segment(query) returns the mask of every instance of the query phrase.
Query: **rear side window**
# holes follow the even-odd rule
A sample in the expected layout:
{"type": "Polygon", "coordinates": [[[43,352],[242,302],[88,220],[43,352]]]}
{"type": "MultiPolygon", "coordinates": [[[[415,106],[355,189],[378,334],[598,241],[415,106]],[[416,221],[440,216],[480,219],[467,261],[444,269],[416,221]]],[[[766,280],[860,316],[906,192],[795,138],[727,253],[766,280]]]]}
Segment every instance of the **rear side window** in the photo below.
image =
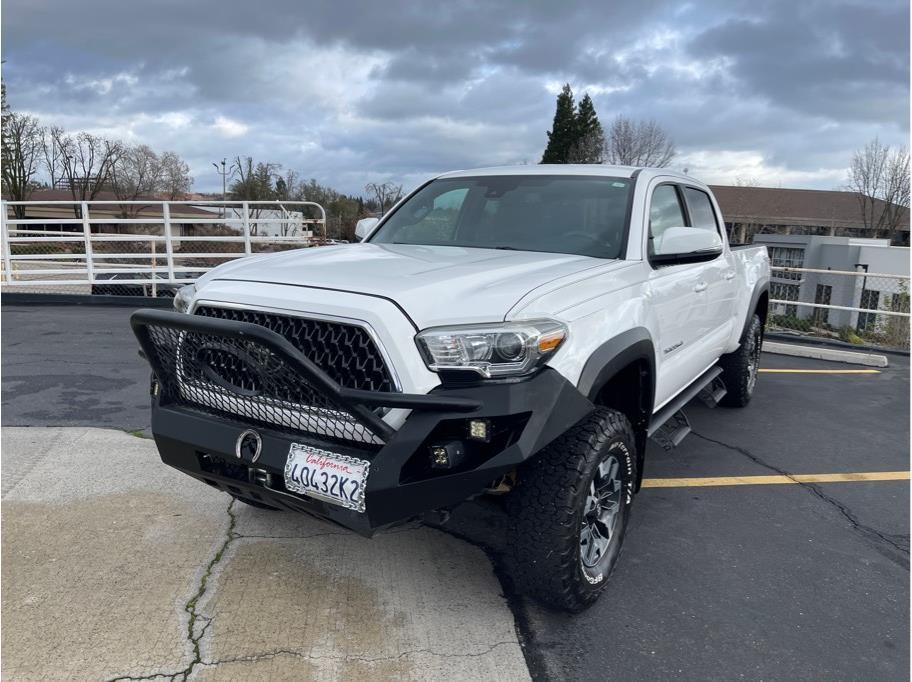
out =
{"type": "Polygon", "coordinates": [[[682,206],[681,206],[676,188],[672,185],[660,185],[653,192],[650,210],[650,239],[660,238],[667,228],[685,226],[686,222],[682,206]]]}
{"type": "Polygon", "coordinates": [[[714,211],[708,195],[704,192],[691,187],[684,187],[683,190],[691,220],[691,226],[703,229],[718,231],[718,227],[714,211]]]}

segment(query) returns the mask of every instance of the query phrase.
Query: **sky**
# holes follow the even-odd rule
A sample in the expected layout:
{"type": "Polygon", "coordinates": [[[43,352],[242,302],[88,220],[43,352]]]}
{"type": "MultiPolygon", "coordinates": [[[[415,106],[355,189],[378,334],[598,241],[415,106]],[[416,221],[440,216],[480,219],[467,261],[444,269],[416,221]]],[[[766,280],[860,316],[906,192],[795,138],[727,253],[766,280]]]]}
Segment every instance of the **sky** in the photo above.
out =
{"type": "Polygon", "coordinates": [[[617,115],[656,120],[675,140],[679,153],[672,166],[709,183],[751,182],[773,187],[842,188],[851,154],[876,136],[887,145],[909,144],[909,3],[902,0],[711,0],[703,2],[486,0],[326,2],[283,0],[240,3],[221,0],[3,0],[2,11],[3,77],[11,107],[73,131],[85,130],[180,153],[191,165],[196,192],[222,189],[211,162],[242,155],[273,162],[346,192],[359,194],[368,181],[394,181],[408,189],[440,171],[540,161],[560,86],[569,81],[578,98],[588,91],[605,126],[617,115]]]}

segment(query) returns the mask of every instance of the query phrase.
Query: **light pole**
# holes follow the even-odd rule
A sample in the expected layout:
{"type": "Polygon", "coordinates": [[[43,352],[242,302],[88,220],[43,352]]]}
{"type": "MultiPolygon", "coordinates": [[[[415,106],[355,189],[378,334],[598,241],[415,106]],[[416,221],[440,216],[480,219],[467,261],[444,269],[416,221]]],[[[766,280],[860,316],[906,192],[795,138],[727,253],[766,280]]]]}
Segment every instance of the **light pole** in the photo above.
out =
{"type": "Polygon", "coordinates": [[[225,214],[225,208],[224,203],[226,200],[227,176],[233,176],[234,172],[234,163],[231,167],[227,167],[227,159],[224,158],[220,163],[213,162],[212,165],[216,168],[216,172],[221,175],[223,187],[222,198],[223,204],[221,208],[221,216],[224,220],[225,214]]]}

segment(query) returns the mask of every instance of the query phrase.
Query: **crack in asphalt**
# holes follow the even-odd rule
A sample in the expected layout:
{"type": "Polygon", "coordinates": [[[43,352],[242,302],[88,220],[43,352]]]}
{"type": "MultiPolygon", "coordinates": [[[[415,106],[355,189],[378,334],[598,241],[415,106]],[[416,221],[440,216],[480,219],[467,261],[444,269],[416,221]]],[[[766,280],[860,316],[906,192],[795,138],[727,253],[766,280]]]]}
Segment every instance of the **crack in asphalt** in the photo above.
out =
{"type": "Polygon", "coordinates": [[[200,614],[197,610],[200,601],[207,591],[209,581],[215,568],[221,561],[230,545],[241,536],[233,531],[238,521],[233,508],[236,500],[232,499],[226,510],[229,517],[229,523],[225,533],[225,538],[221,545],[207,565],[199,581],[196,591],[184,605],[183,610],[188,616],[186,631],[186,642],[192,646],[193,658],[185,668],[174,673],[165,673],[161,672],[139,677],[127,676],[119,676],[109,679],[108,682],[151,680],[162,678],[175,682],[179,681],[185,682],[196,667],[202,663],[200,643],[212,622],[212,618],[200,614]],[[197,634],[197,621],[205,621],[197,634]]]}
{"type": "MultiPolygon", "coordinates": [[[[186,667],[176,672],[157,672],[142,676],[123,675],[110,678],[107,682],[143,681],[161,679],[173,682],[185,682],[197,667],[212,667],[225,663],[257,661],[283,655],[314,660],[336,660],[366,662],[388,661],[422,653],[439,657],[473,657],[485,655],[500,646],[516,642],[497,642],[481,653],[453,654],[437,652],[427,649],[416,649],[403,652],[395,656],[377,657],[337,656],[327,655],[317,656],[291,650],[281,649],[240,657],[207,662],[202,660],[201,642],[214,619],[198,612],[198,605],[207,592],[212,575],[216,567],[222,560],[230,545],[237,540],[250,539],[304,539],[332,535],[346,535],[344,531],[332,531],[313,533],[305,535],[270,535],[244,534],[236,532],[237,518],[234,508],[236,500],[232,499],[226,510],[229,520],[224,540],[206,567],[200,579],[196,591],[182,607],[188,618],[184,640],[192,646],[193,658],[186,667]],[[197,633],[197,626],[201,621],[202,626],[197,633]]],[[[417,530],[422,526],[418,525],[386,532],[391,533],[417,530]]]]}
{"type": "Polygon", "coordinates": [[[266,652],[199,663],[203,667],[213,667],[224,664],[248,662],[256,662],[282,656],[290,656],[301,659],[319,661],[319,660],[352,661],[369,663],[386,661],[399,660],[405,657],[422,654],[443,658],[465,658],[485,656],[502,646],[515,645],[517,642],[507,641],[502,641],[493,644],[481,652],[455,654],[457,653],[438,652],[431,649],[415,649],[404,651],[396,655],[372,657],[344,655],[316,655],[302,652],[291,649],[278,649],[266,652]]]}
{"type": "Polygon", "coordinates": [[[880,552],[888,559],[907,570],[910,568],[908,556],[910,552],[908,541],[908,536],[891,536],[861,522],[845,504],[827,494],[816,484],[797,480],[793,474],[767,462],[747,449],[705,436],[692,430],[692,435],[709,442],[739,453],[758,465],[788,478],[801,487],[809,491],[819,499],[834,507],[849,523],[854,530],[867,539],[874,541],[875,546],[885,544],[897,551],[903,556],[898,557],[889,552],[880,552]],[[894,538],[906,541],[902,544],[894,538]]]}

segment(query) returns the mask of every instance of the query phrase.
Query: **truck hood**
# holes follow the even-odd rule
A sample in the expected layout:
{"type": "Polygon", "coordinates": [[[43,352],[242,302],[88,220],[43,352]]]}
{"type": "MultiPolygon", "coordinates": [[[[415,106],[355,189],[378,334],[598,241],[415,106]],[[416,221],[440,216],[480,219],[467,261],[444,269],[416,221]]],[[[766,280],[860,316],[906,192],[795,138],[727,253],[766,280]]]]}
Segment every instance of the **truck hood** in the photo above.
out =
{"type": "Polygon", "coordinates": [[[240,259],[218,267],[199,280],[201,290],[210,280],[261,282],[303,287],[288,295],[290,300],[305,306],[308,300],[325,300],[327,289],[366,294],[390,299],[403,309],[419,328],[457,323],[501,321],[519,300],[534,290],[589,269],[601,267],[613,261],[566,254],[434,246],[372,244],[368,243],[312,248],[240,259]]]}

